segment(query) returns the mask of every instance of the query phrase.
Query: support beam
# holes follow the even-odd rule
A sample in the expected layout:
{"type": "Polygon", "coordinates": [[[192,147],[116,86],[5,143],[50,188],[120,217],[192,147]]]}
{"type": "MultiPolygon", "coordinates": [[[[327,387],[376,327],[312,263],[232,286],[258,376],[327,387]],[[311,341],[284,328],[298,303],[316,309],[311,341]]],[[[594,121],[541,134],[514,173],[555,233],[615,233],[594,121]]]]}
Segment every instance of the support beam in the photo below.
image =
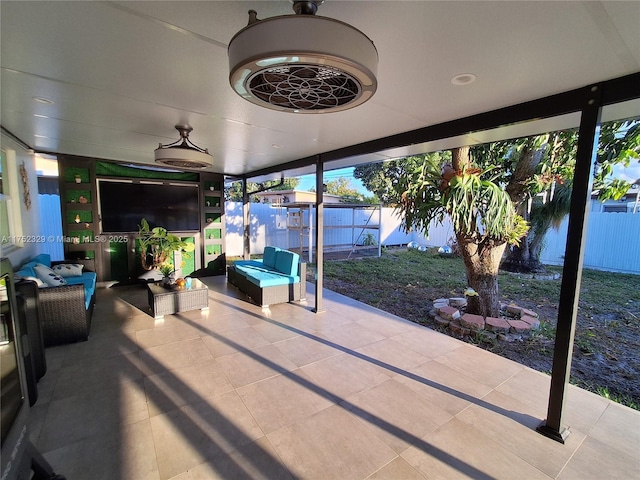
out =
{"type": "MultiPolygon", "coordinates": [[[[324,311],[322,307],[323,279],[323,261],[324,239],[324,211],[323,198],[324,194],[323,183],[323,171],[324,163],[320,154],[316,156],[316,204],[315,227],[316,266],[316,285],[315,304],[314,313],[321,313],[324,311]]],[[[311,244],[309,248],[314,248],[311,244]]]]}
{"type": "Polygon", "coordinates": [[[243,260],[250,260],[250,241],[251,237],[250,226],[250,199],[249,194],[247,188],[247,180],[245,176],[242,180],[243,213],[243,260]]]}
{"type": "Polygon", "coordinates": [[[569,382],[584,255],[589,202],[591,193],[593,170],[598,141],[602,93],[602,85],[598,84],[590,88],[582,110],[569,218],[565,257],[559,303],[557,324],[547,418],[537,429],[541,433],[563,444],[571,431],[563,423],[563,414],[566,390],[569,382]]]}

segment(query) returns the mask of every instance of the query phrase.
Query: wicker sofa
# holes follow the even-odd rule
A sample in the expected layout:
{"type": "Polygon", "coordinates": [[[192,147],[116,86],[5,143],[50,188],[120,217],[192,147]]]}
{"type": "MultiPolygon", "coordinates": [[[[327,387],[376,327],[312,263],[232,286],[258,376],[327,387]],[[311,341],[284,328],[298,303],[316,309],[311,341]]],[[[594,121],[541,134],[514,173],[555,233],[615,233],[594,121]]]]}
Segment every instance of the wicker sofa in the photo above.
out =
{"type": "Polygon", "coordinates": [[[38,283],[38,306],[45,347],[88,340],[96,294],[96,273],[83,269],[80,275],[64,277],[66,285],[54,286],[42,286],[42,281],[36,272],[38,264],[51,268],[57,265],[66,265],[79,263],[74,261],[51,262],[49,254],[40,254],[21,266],[19,270],[15,272],[16,278],[23,281],[30,281],[38,283]]]}
{"type": "Polygon", "coordinates": [[[298,254],[275,247],[267,246],[264,251],[263,258],[259,260],[239,260],[227,268],[227,281],[249,296],[254,302],[263,307],[273,304],[304,300],[306,296],[306,263],[302,262],[298,254]]]}

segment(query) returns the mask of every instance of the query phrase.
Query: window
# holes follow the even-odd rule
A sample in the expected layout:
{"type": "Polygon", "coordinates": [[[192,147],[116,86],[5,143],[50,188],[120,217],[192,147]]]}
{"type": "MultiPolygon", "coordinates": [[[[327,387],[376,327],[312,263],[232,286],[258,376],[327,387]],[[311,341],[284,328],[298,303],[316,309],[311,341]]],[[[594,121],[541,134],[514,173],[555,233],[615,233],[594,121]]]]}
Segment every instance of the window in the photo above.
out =
{"type": "Polygon", "coordinates": [[[627,210],[627,206],[626,204],[623,204],[619,205],[603,205],[603,209],[602,211],[606,213],[625,213],[629,210],[627,210]]]}

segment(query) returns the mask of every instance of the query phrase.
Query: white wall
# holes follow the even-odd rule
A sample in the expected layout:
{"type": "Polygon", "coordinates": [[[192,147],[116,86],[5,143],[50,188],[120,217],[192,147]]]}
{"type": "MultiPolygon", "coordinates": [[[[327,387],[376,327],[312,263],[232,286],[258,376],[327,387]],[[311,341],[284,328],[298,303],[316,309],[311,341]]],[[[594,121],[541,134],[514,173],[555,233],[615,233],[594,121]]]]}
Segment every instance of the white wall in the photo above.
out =
{"type": "MultiPolygon", "coordinates": [[[[0,137],[0,147],[7,153],[7,161],[11,162],[6,173],[11,176],[17,191],[12,193],[12,201],[19,205],[18,216],[22,226],[21,234],[26,240],[30,240],[34,237],[39,237],[40,231],[40,225],[38,189],[34,155],[26,150],[18,143],[3,133],[0,137]],[[31,206],[28,210],[24,201],[24,191],[22,179],[18,169],[23,162],[27,172],[27,184],[30,192],[31,206]]],[[[30,258],[41,252],[41,246],[43,242],[36,241],[28,241],[21,244],[4,248],[0,252],[0,256],[8,258],[14,268],[19,266],[30,258]]],[[[6,232],[0,232],[3,236],[9,234],[6,232]]]]}

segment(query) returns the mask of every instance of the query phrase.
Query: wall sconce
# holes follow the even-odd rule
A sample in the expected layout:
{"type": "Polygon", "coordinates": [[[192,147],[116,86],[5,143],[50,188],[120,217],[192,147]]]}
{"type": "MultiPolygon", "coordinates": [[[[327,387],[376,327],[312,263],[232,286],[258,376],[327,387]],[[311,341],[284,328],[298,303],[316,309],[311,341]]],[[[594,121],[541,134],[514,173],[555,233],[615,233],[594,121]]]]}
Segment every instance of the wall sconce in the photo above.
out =
{"type": "Polygon", "coordinates": [[[80,215],[78,214],[76,214],[75,219],[74,218],[75,223],[79,224],[81,221],[80,215]]]}

